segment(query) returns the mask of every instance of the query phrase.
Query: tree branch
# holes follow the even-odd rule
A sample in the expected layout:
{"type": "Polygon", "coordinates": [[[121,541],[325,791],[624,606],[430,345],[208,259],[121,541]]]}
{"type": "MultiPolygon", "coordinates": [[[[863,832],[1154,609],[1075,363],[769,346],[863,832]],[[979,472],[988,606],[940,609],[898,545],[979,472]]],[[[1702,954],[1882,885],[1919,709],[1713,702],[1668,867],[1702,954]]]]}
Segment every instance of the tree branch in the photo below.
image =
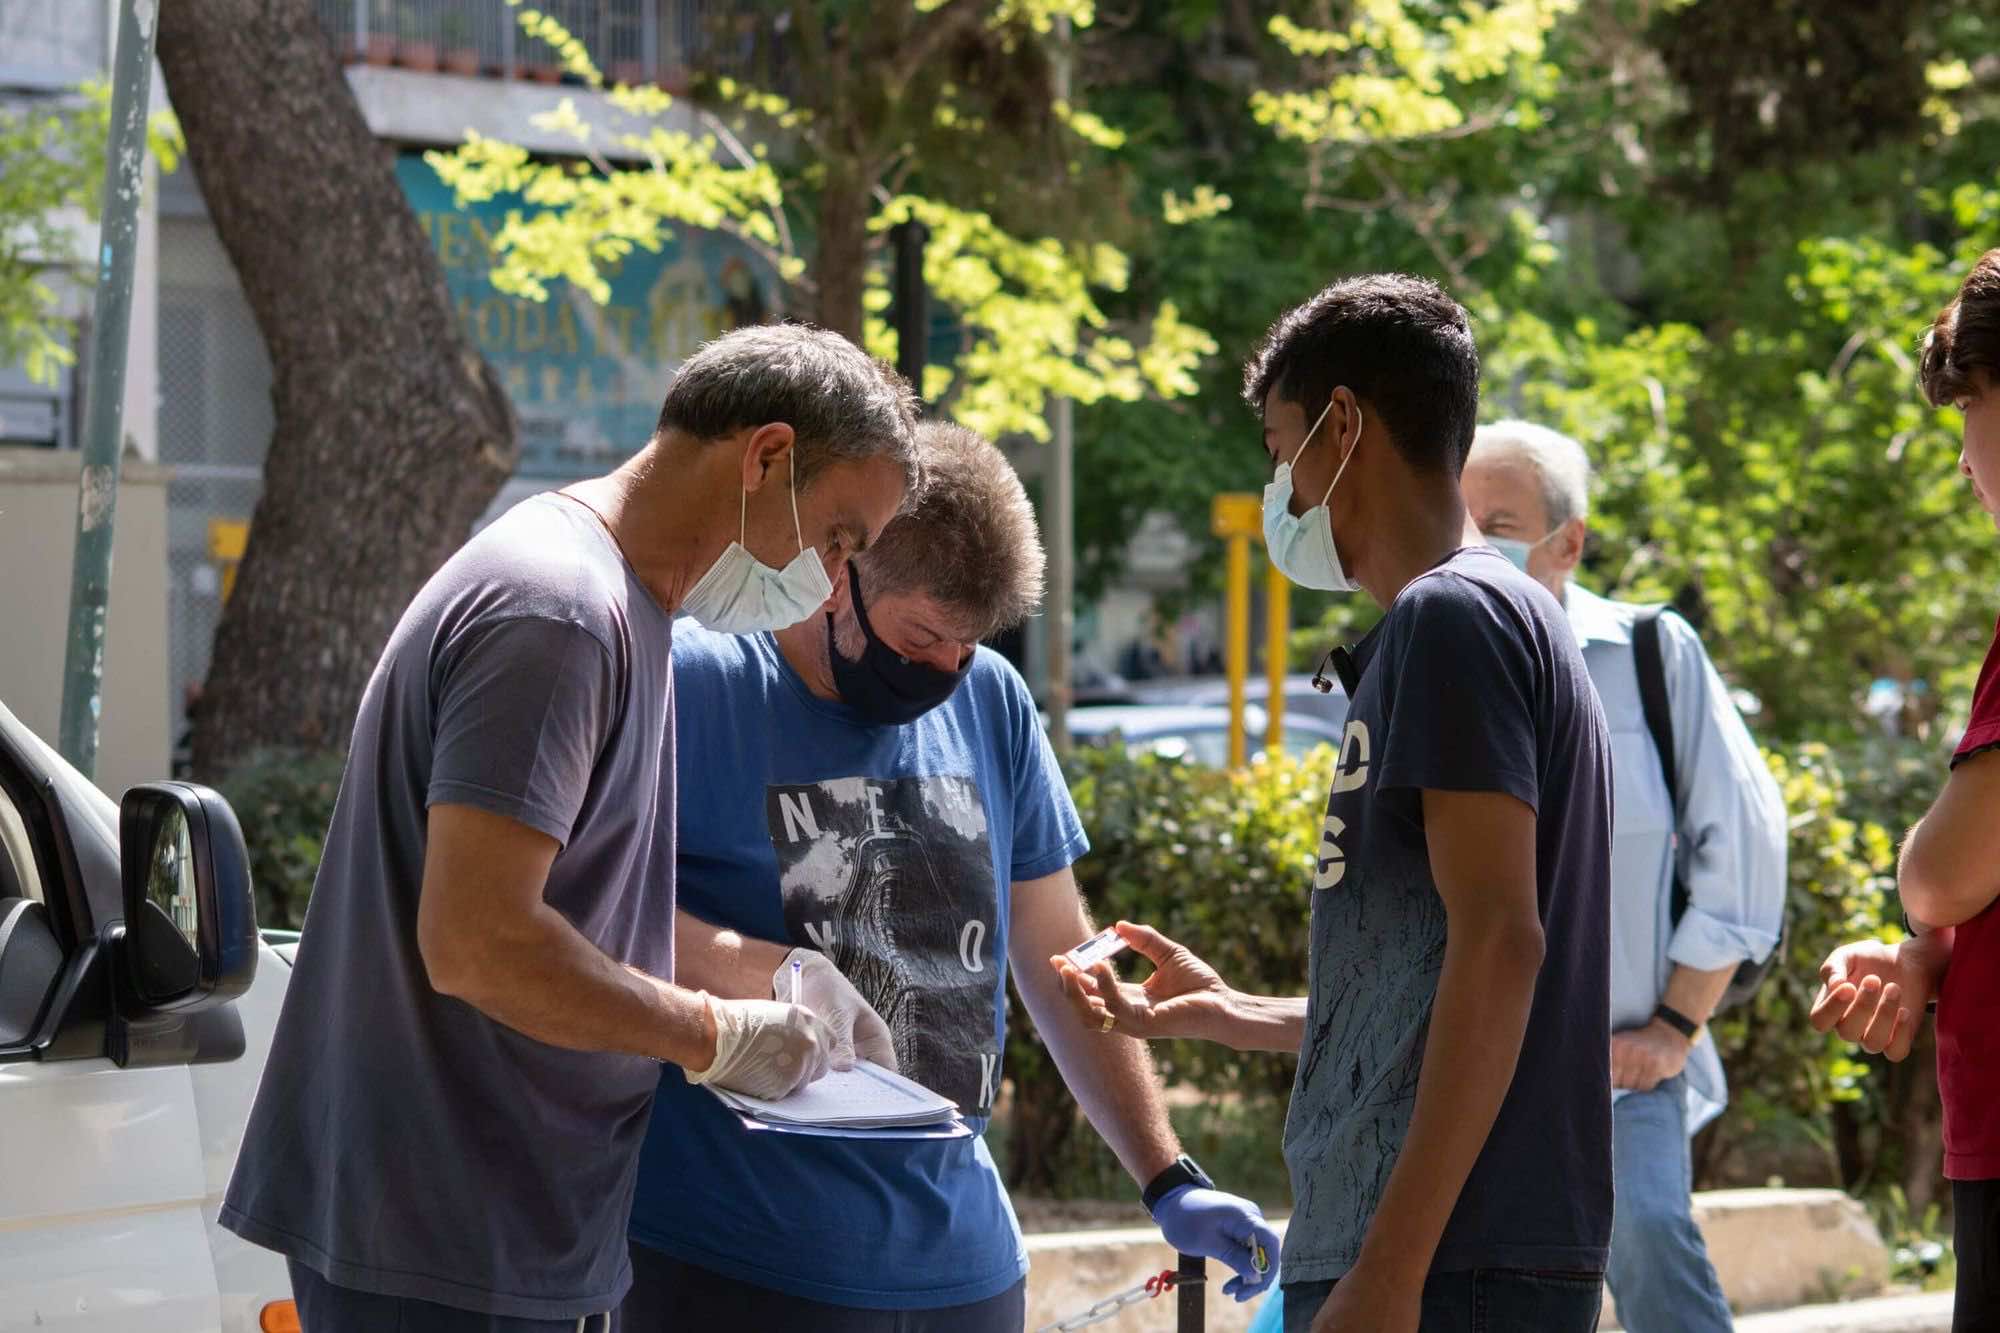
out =
{"type": "Polygon", "coordinates": [[[1471,288],[1472,284],[1461,263],[1449,253],[1433,226],[1434,216],[1428,218],[1413,202],[1394,177],[1381,163],[1372,157],[1364,156],[1364,163],[1382,186],[1392,208],[1409,222],[1451,279],[1453,291],[1461,293],[1471,288]]]}
{"type": "Polygon", "coordinates": [[[891,67],[886,86],[892,98],[898,97],[920,70],[934,58],[948,41],[975,26],[983,17],[984,7],[975,0],[949,0],[918,25],[917,31],[899,46],[897,58],[891,67]]]}

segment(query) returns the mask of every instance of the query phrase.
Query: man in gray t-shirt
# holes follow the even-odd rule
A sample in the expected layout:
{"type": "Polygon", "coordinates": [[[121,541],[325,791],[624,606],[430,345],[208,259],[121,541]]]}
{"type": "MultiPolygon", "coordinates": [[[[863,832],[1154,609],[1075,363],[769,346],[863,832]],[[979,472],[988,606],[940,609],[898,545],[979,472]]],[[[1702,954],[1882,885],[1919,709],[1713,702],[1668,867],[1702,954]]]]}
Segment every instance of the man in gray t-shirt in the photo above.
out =
{"type": "Polygon", "coordinates": [[[522,502],[474,538],[425,585],[398,624],[364,693],[296,967],[221,1219],[235,1233],[288,1256],[302,1320],[308,1330],[571,1328],[616,1306],[629,1283],[625,1230],[637,1158],[662,1060],[682,1065],[690,1079],[779,1096],[824,1071],[841,1037],[817,1014],[773,1001],[723,1001],[672,986],[675,837],[671,617],[678,610],[726,631],[779,628],[811,615],[848,559],[889,521],[912,479],[914,409],[907,386],[837,335],[798,327],[762,327],[734,332],[688,359],[669,391],[654,438],[618,473],[522,502]]]}

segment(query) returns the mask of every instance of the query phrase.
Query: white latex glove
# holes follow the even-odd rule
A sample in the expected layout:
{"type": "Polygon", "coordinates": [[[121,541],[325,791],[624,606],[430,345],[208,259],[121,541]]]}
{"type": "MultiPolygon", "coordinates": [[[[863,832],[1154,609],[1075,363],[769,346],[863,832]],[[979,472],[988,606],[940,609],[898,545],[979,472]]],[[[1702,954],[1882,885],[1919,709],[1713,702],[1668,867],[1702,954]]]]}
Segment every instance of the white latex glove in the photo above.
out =
{"type": "Polygon", "coordinates": [[[757,1097],[778,1100],[826,1074],[835,1040],[825,1022],[805,1006],[758,1000],[720,999],[703,992],[703,1000],[717,1025],[716,1056],[705,1071],[684,1070],[690,1084],[712,1083],[757,1097]]]}
{"type": "Polygon", "coordinates": [[[861,1057],[894,1071],[898,1068],[893,1038],[890,1028],[825,954],[801,946],[792,950],[773,976],[773,995],[780,1000],[790,1000],[791,964],[795,958],[800,962],[800,1003],[821,1017],[833,1034],[832,1068],[848,1069],[861,1057]]]}

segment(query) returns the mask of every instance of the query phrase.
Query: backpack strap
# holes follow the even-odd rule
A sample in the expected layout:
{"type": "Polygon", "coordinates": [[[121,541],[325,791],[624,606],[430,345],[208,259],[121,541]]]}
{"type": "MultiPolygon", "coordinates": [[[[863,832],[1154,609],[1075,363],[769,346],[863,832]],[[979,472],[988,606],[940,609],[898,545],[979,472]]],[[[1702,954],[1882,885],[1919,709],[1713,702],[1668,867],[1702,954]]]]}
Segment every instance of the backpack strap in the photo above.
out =
{"type": "MultiPolygon", "coordinates": [[[[1656,607],[1642,614],[1633,624],[1632,639],[1643,714],[1663,770],[1674,821],[1674,837],[1678,836],[1681,808],[1681,794],[1659,623],[1665,607],[1656,607]]],[[[1676,859],[1672,882],[1670,922],[1677,927],[1688,907],[1690,894],[1676,859]]]]}

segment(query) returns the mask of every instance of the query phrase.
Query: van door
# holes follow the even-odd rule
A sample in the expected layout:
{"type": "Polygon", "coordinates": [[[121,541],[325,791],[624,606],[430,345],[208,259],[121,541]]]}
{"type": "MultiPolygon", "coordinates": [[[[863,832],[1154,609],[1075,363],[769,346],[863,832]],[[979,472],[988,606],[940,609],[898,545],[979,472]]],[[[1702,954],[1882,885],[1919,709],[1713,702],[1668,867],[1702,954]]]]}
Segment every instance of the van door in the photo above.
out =
{"type": "Polygon", "coordinates": [[[0,1333],[213,1333],[220,1326],[220,1302],[203,1212],[205,1173],[189,1068],[120,1069],[105,1057],[42,1061],[29,1041],[85,942],[65,873],[76,874],[74,856],[64,857],[45,809],[43,782],[11,747],[0,747],[0,1333]]]}

